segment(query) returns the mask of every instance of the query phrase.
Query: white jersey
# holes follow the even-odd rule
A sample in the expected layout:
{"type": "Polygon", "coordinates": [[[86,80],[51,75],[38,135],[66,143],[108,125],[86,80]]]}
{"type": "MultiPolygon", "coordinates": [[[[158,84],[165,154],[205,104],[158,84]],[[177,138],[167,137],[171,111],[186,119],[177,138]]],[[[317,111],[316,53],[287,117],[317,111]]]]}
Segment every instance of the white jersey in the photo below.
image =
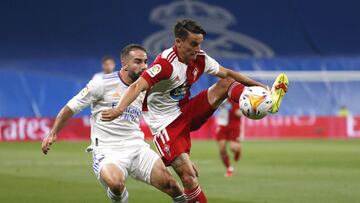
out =
{"type": "Polygon", "coordinates": [[[132,104],[128,106],[122,115],[112,121],[108,122],[101,121],[101,112],[107,109],[116,107],[119,100],[128,87],[120,78],[119,72],[115,72],[110,74],[106,74],[102,77],[90,81],[85,88],[81,91],[67,103],[67,106],[75,113],[79,112],[91,104],[91,136],[92,146],[95,151],[106,152],[116,150],[118,151],[130,149],[140,146],[147,145],[144,141],[144,135],[140,128],[140,121],[142,104],[145,94],[146,93],[141,93],[132,104]]]}
{"type": "Polygon", "coordinates": [[[92,80],[96,79],[101,78],[105,75],[104,72],[97,72],[99,73],[95,73],[92,78],[92,80]]]}
{"type": "Polygon", "coordinates": [[[218,72],[220,67],[219,63],[202,51],[198,54],[196,59],[186,64],[180,61],[175,46],[162,52],[155,60],[152,66],[150,66],[147,70],[143,72],[142,76],[149,84],[151,88],[147,93],[147,96],[145,102],[144,117],[153,134],[157,134],[159,132],[171,123],[181,114],[182,105],[189,101],[190,95],[190,88],[193,83],[195,83],[204,72],[209,74],[216,75],[218,72]]]}
{"type": "Polygon", "coordinates": [[[230,114],[230,113],[232,106],[227,100],[224,100],[222,104],[218,107],[218,109],[216,113],[216,121],[218,125],[223,126],[227,126],[229,124],[230,114]]]}

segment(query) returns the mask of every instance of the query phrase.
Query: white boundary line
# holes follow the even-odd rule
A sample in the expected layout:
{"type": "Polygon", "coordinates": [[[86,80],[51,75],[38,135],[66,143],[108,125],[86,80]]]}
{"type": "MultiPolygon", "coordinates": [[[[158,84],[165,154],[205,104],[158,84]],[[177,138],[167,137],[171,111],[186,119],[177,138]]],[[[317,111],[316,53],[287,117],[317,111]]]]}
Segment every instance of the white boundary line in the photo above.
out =
{"type": "Polygon", "coordinates": [[[274,80],[278,74],[283,73],[285,73],[289,78],[290,82],[293,81],[304,81],[315,82],[324,81],[339,82],[360,81],[360,71],[240,71],[240,73],[253,78],[265,80],[274,80]]]}

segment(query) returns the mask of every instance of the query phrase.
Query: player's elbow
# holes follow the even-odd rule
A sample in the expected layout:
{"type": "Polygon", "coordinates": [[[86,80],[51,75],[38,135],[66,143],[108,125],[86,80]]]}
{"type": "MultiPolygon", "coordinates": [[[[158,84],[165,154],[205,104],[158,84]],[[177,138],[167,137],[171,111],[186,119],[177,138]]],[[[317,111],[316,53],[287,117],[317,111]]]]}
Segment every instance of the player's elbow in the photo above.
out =
{"type": "Polygon", "coordinates": [[[143,91],[140,85],[136,83],[134,83],[129,86],[129,91],[133,92],[134,93],[139,94],[143,91]]]}

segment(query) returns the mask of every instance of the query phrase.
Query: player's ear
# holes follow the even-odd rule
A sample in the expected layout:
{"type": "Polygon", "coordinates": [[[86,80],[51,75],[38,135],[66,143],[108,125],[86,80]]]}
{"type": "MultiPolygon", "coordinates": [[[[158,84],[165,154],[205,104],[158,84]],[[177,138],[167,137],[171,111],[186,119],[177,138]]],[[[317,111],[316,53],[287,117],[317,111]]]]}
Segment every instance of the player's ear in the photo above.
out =
{"type": "Polygon", "coordinates": [[[126,72],[128,69],[128,65],[126,63],[124,66],[123,64],[123,68],[126,72]]]}
{"type": "Polygon", "coordinates": [[[176,46],[179,46],[181,44],[182,40],[179,38],[175,38],[175,42],[176,46]]]}

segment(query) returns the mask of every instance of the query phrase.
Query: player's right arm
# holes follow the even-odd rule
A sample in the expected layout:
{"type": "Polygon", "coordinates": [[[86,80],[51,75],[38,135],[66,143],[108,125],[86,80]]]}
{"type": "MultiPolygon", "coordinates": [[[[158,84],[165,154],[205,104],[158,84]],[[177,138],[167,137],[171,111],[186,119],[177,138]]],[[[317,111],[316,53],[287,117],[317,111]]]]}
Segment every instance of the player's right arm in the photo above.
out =
{"type": "Polygon", "coordinates": [[[152,66],[142,73],[141,77],[131,84],[122,96],[118,104],[115,108],[106,110],[102,112],[102,121],[109,121],[113,120],[122,114],[129,105],[138,97],[141,92],[149,89],[159,82],[166,79],[170,78],[173,70],[172,66],[169,62],[162,58],[158,58],[152,66]]]}
{"type": "Polygon", "coordinates": [[[74,114],[72,110],[67,106],[65,105],[58,114],[55,120],[54,124],[47,137],[44,138],[42,142],[42,146],[41,147],[44,154],[48,154],[46,153],[50,150],[50,146],[56,141],[57,137],[57,133],[65,126],[67,122],[74,114]]]}
{"type": "Polygon", "coordinates": [[[148,83],[143,77],[139,77],[134,83],[130,85],[122,96],[118,104],[115,108],[111,109],[104,110],[102,113],[102,117],[101,120],[104,121],[110,121],[116,118],[121,115],[130,104],[139,96],[142,91],[146,90],[150,87],[148,83]]]}
{"type": "Polygon", "coordinates": [[[43,153],[47,154],[50,149],[50,147],[57,139],[57,135],[62,129],[66,124],[69,119],[75,114],[81,111],[85,108],[90,105],[91,101],[98,98],[101,94],[102,90],[102,79],[97,79],[95,80],[91,80],[84,89],[83,89],[75,96],[61,109],[56,118],[54,124],[47,137],[43,139],[41,148],[43,153]]]}

